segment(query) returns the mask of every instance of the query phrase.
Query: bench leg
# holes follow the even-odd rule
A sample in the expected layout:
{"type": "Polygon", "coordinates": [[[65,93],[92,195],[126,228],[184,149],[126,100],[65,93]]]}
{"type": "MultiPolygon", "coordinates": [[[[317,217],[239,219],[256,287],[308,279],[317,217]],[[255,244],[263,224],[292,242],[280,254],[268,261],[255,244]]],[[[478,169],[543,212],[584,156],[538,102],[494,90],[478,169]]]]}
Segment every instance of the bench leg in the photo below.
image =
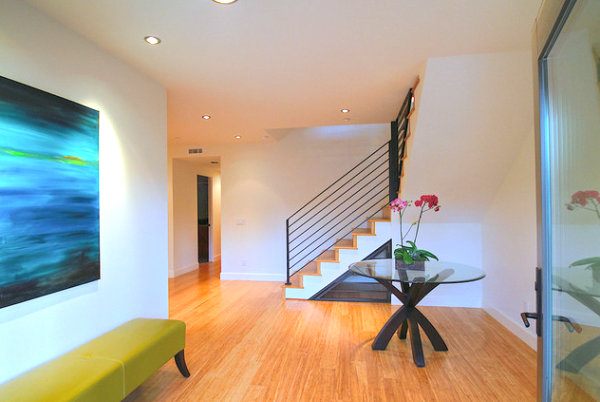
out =
{"type": "Polygon", "coordinates": [[[188,377],[191,375],[190,374],[186,365],[184,354],[184,350],[179,351],[174,357],[176,365],[180,372],[184,377],[188,377]]]}

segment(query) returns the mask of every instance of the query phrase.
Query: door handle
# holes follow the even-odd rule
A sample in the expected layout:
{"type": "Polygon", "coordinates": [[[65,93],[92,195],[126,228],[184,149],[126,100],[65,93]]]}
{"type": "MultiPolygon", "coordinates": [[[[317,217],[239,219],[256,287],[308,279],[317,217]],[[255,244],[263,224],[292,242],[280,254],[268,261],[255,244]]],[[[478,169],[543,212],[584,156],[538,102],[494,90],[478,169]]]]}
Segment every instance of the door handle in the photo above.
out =
{"type": "Polygon", "coordinates": [[[526,328],[529,328],[530,326],[529,318],[538,320],[538,313],[524,312],[520,314],[526,328]]]}
{"type": "Polygon", "coordinates": [[[525,327],[530,327],[530,323],[528,319],[536,319],[536,335],[541,338],[542,334],[542,312],[541,308],[542,304],[542,281],[541,268],[537,266],[536,271],[535,291],[536,293],[536,313],[529,312],[525,312],[521,313],[521,317],[524,323],[525,327]]]}
{"type": "MultiPolygon", "coordinates": [[[[582,329],[580,325],[574,322],[570,319],[564,316],[556,316],[556,315],[551,318],[556,321],[564,322],[569,332],[574,332],[581,333],[582,329]]],[[[520,314],[526,328],[530,328],[530,323],[528,319],[539,319],[538,314],[529,312],[524,312],[520,314]]]]}
{"type": "Polygon", "coordinates": [[[564,316],[553,316],[553,320],[557,321],[564,322],[569,332],[574,332],[581,333],[582,329],[580,325],[574,322],[570,319],[564,316]]]}

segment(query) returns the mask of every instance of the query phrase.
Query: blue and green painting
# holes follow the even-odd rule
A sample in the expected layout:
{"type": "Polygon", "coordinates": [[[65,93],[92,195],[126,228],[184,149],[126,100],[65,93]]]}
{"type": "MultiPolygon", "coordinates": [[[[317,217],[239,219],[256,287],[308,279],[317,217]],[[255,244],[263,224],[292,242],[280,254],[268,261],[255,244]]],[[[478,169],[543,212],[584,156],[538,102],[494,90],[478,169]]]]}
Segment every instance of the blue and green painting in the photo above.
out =
{"type": "Polygon", "coordinates": [[[99,111],[6,78],[0,77],[0,308],[100,279],[99,229],[99,170],[98,155],[99,111]]]}

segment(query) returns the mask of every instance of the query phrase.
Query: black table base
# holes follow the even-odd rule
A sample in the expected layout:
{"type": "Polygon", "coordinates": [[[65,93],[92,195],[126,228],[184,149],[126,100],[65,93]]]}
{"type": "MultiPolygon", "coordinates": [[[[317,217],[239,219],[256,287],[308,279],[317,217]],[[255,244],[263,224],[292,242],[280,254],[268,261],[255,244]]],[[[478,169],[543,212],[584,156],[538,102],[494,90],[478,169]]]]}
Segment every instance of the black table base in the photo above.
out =
{"type": "MultiPolygon", "coordinates": [[[[583,367],[600,354],[600,335],[574,348],[566,357],[557,364],[557,368],[561,370],[573,373],[578,373],[583,367]]],[[[595,313],[600,316],[600,304],[594,295],[586,294],[586,291],[577,287],[564,280],[554,276],[554,282],[562,287],[561,291],[565,292],[595,313]]]]}
{"type": "MultiPolygon", "coordinates": [[[[429,320],[416,308],[417,304],[440,283],[431,282],[415,283],[409,284],[401,281],[401,290],[392,285],[390,281],[375,279],[384,286],[403,303],[403,306],[394,313],[379,332],[372,345],[372,350],[385,350],[395,332],[397,332],[400,339],[406,339],[408,331],[410,334],[410,339],[413,359],[417,367],[424,367],[425,363],[419,327],[421,327],[429,339],[435,351],[448,351],[447,346],[438,332],[429,320]]],[[[448,277],[454,270],[448,270],[439,274],[448,277]]]]}

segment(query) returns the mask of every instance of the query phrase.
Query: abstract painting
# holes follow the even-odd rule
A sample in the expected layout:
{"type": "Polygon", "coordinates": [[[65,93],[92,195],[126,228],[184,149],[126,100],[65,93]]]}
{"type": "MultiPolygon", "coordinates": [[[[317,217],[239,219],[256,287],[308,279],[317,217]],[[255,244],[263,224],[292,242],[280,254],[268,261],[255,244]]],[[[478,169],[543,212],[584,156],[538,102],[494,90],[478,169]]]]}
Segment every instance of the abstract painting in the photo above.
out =
{"type": "Polygon", "coordinates": [[[0,77],[0,308],[100,279],[99,225],[99,160],[98,155],[99,111],[6,78],[0,77]]]}

